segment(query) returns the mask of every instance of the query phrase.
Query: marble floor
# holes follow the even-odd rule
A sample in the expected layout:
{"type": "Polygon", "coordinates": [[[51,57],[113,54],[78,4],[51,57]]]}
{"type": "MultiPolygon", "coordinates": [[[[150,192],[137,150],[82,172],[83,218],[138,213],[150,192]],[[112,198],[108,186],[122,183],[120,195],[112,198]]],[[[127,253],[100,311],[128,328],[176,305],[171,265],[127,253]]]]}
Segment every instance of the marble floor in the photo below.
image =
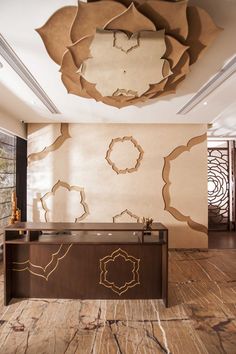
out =
{"type": "MultiPolygon", "coordinates": [[[[13,301],[9,307],[3,307],[3,295],[0,300],[0,353],[7,354],[53,354],[71,353],[86,354],[149,354],[162,353],[195,354],[236,353],[236,250],[211,250],[207,251],[171,251],[169,261],[169,286],[170,308],[166,309],[161,301],[155,300],[91,301],[34,299],[17,301],[13,301]]],[[[3,276],[1,275],[0,289],[3,293],[3,276]]]]}

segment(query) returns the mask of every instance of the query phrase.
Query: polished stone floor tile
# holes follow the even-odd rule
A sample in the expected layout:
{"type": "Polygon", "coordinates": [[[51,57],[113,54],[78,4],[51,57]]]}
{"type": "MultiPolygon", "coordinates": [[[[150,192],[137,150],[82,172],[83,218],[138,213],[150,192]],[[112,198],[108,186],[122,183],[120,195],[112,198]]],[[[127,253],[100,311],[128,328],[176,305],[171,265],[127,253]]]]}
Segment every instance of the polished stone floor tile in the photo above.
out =
{"type": "Polygon", "coordinates": [[[3,307],[3,276],[0,277],[0,290],[2,295],[0,299],[0,353],[9,354],[65,354],[75,353],[82,354],[155,354],[161,353],[184,354],[229,354],[236,354],[236,250],[212,250],[208,251],[171,251],[169,259],[169,295],[170,307],[166,308],[161,300],[84,300],[40,299],[12,300],[10,306],[3,307]]]}

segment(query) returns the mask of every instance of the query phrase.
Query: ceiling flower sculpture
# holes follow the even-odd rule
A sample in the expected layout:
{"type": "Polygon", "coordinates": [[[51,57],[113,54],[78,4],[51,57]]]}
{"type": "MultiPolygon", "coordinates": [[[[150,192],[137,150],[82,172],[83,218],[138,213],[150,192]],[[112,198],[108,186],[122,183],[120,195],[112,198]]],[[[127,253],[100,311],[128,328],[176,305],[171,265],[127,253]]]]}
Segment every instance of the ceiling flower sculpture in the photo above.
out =
{"type": "Polygon", "coordinates": [[[51,58],[59,65],[63,83],[69,92],[85,98],[93,98],[106,104],[118,107],[122,107],[142,102],[174,92],[179,84],[189,72],[189,66],[198,60],[199,56],[210,43],[214,40],[220,29],[216,26],[210,16],[202,8],[189,6],[186,0],[177,1],[153,0],[138,0],[134,2],[128,0],[112,1],[79,2],[78,6],[68,6],[60,9],[52,15],[43,27],[37,30],[40,35],[51,58]]]}

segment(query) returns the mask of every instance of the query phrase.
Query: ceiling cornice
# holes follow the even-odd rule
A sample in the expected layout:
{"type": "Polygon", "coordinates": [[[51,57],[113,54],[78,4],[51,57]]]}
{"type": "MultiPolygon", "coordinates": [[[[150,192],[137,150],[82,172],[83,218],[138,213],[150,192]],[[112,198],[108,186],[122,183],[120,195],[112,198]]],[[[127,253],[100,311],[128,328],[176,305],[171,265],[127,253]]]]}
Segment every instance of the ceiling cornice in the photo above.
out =
{"type": "Polygon", "coordinates": [[[24,82],[33,92],[51,113],[56,114],[60,114],[59,110],[46,93],[40,85],[15,52],[3,36],[0,33],[0,54],[11,67],[20,77],[24,82]]]}
{"type": "Polygon", "coordinates": [[[235,56],[231,58],[231,59],[227,64],[223,66],[221,70],[216,73],[206,84],[202,86],[192,98],[176,113],[183,115],[188,113],[189,112],[198,104],[217,88],[235,72],[236,72],[236,56],[235,56]]]}

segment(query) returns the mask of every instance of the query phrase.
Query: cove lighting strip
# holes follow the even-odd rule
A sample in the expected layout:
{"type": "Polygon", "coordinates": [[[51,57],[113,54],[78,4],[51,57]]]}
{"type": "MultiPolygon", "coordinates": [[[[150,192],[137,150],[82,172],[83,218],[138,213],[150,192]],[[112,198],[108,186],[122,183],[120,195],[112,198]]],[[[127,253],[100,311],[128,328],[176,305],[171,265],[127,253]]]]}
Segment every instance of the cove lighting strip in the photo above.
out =
{"type": "Polygon", "coordinates": [[[218,87],[233,74],[236,70],[236,56],[235,56],[215,75],[203,86],[200,89],[177,113],[177,114],[181,114],[183,115],[187,113],[191,110],[199,103],[203,100],[213,91],[218,87]]]}
{"type": "Polygon", "coordinates": [[[12,48],[0,33],[0,54],[11,67],[20,77],[25,83],[34,93],[38,98],[47,108],[51,113],[56,114],[60,114],[60,111],[58,109],[48,96],[34,77],[21,60],[12,48]]]}

